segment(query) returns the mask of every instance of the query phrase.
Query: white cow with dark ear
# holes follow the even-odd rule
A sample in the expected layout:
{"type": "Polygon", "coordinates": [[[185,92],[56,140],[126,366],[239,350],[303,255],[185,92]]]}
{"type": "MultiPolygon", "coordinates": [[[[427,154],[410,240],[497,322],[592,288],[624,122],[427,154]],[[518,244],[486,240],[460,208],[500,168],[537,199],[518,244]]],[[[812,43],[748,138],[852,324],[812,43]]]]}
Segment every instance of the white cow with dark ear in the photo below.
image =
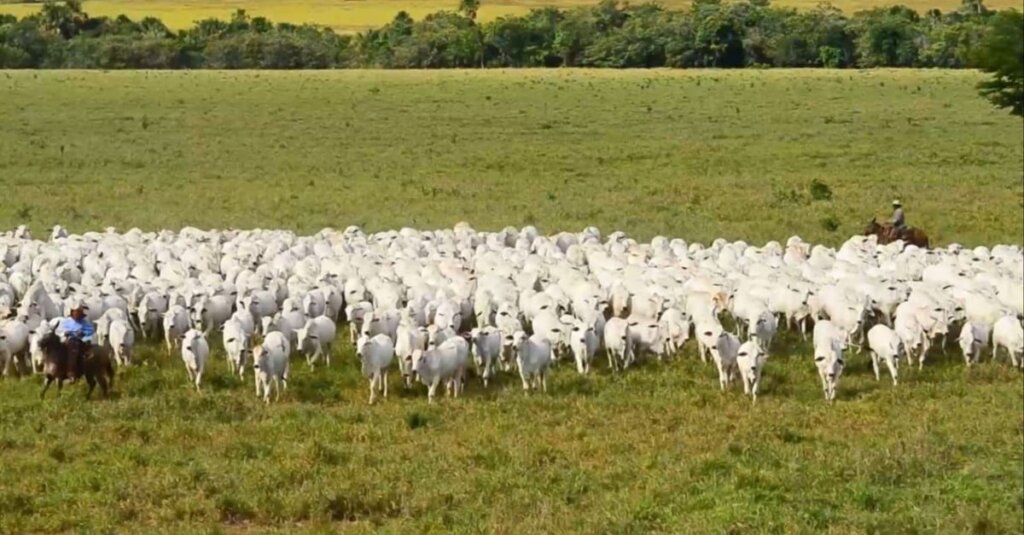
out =
{"type": "Polygon", "coordinates": [[[739,370],[745,393],[752,396],[752,401],[756,403],[763,370],[767,355],[760,345],[759,340],[755,339],[744,343],[739,347],[736,358],[736,364],[739,370]]]}
{"type": "Polygon", "coordinates": [[[165,314],[162,320],[166,347],[169,356],[176,345],[177,346],[181,338],[189,328],[189,318],[187,310],[183,306],[175,304],[171,306],[165,314]]]}
{"type": "Polygon", "coordinates": [[[688,339],[691,325],[689,318],[680,310],[676,308],[669,308],[664,311],[659,319],[659,324],[665,343],[665,350],[667,354],[673,355],[682,350],[683,346],[688,339]]]}
{"type": "Polygon", "coordinates": [[[181,352],[181,356],[186,368],[190,383],[193,383],[197,391],[200,391],[201,380],[209,354],[209,346],[204,333],[196,329],[192,329],[184,334],[182,342],[181,352]]]}
{"type": "Polygon", "coordinates": [[[570,340],[569,345],[574,356],[578,373],[585,375],[589,373],[591,369],[591,364],[599,346],[600,342],[594,326],[584,321],[576,320],[570,330],[569,335],[570,340]]]}
{"type": "Polygon", "coordinates": [[[966,322],[962,328],[958,339],[967,367],[979,362],[982,351],[989,341],[991,330],[987,325],[969,322],[966,322]]]}

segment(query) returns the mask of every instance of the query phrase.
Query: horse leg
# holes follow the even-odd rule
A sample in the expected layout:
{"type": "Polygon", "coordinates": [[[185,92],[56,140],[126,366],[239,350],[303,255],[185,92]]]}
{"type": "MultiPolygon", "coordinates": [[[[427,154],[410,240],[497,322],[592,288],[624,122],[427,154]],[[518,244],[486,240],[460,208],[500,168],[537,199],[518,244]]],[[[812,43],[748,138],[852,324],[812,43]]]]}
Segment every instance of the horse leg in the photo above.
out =
{"type": "Polygon", "coordinates": [[[49,387],[54,380],[53,376],[48,375],[45,379],[43,388],[40,395],[40,399],[44,399],[47,391],[49,387]]]}
{"type": "Polygon", "coordinates": [[[90,399],[96,385],[96,378],[90,374],[86,374],[86,379],[88,386],[86,396],[86,400],[90,399]]]}

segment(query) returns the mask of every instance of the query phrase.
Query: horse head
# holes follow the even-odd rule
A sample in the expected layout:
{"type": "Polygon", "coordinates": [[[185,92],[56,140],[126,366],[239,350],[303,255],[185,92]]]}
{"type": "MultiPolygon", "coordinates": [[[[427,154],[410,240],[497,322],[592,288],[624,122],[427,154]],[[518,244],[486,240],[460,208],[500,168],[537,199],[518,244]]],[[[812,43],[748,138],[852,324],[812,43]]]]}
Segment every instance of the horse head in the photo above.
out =
{"type": "Polygon", "coordinates": [[[864,235],[878,235],[882,228],[875,218],[872,218],[869,222],[865,228],[864,235]]]}

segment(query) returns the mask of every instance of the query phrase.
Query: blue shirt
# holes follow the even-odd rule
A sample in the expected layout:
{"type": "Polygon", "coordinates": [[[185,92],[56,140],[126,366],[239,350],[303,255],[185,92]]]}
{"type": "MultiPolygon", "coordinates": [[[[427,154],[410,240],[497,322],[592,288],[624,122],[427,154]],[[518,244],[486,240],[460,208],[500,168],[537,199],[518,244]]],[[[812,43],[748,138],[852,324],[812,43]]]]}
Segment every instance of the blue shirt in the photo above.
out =
{"type": "Polygon", "coordinates": [[[88,320],[84,318],[80,321],[76,320],[71,317],[67,317],[62,320],[60,327],[65,336],[74,335],[84,341],[91,341],[94,334],[94,327],[88,320]]]}

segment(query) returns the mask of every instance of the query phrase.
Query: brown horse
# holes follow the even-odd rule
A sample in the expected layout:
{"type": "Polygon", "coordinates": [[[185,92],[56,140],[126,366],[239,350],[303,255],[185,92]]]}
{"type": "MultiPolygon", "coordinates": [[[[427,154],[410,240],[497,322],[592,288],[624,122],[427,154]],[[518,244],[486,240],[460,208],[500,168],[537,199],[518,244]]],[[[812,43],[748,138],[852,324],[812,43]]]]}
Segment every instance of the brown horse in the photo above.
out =
{"type": "Polygon", "coordinates": [[[880,223],[876,220],[872,219],[865,228],[864,235],[876,235],[879,243],[884,245],[901,239],[906,244],[911,244],[921,248],[929,249],[929,238],[925,232],[915,227],[909,227],[901,233],[896,230],[890,223],[880,223]]]}
{"type": "Polygon", "coordinates": [[[46,391],[53,382],[57,381],[59,393],[61,391],[64,381],[70,379],[74,380],[80,375],[85,377],[89,385],[86,398],[90,397],[96,385],[99,384],[105,398],[109,395],[109,390],[113,387],[114,370],[111,360],[105,351],[93,351],[89,349],[88,344],[75,337],[70,337],[64,342],[53,332],[40,339],[39,346],[43,353],[43,373],[45,381],[40,398],[45,398],[46,391]]]}

